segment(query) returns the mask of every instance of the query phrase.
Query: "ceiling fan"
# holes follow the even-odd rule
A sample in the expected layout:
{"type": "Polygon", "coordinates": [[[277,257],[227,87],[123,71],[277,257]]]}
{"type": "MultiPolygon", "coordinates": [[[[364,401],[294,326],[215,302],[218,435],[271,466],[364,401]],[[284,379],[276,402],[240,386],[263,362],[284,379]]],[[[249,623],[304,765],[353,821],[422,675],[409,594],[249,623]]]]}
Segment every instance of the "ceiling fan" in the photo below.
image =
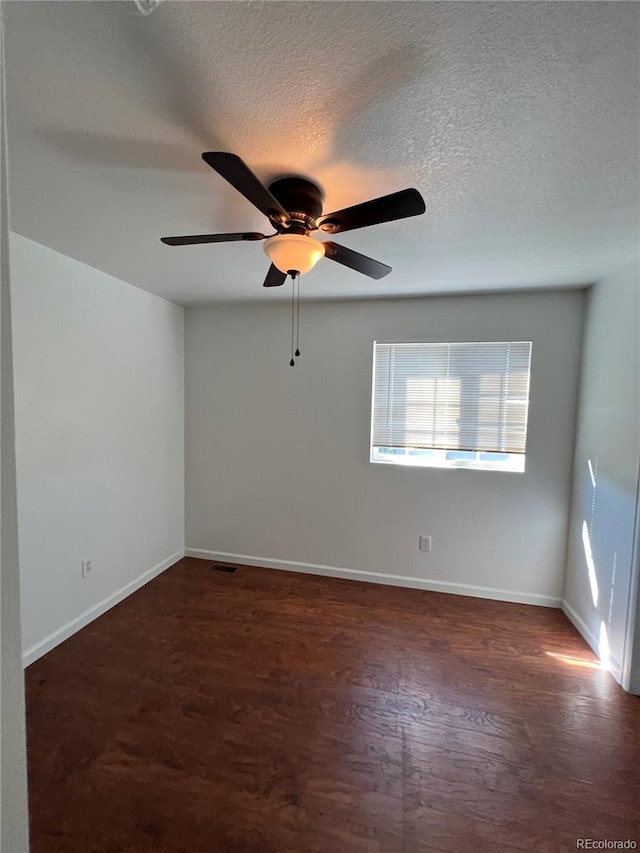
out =
{"type": "Polygon", "coordinates": [[[205,162],[242,194],[269,219],[275,233],[269,236],[255,232],[166,237],[160,238],[164,244],[176,246],[234,241],[251,241],[266,240],[263,247],[272,262],[264,282],[264,287],[283,286],[288,274],[293,278],[310,271],[323,256],[375,279],[381,279],[392,271],[391,267],[332,241],[320,242],[308,235],[317,231],[333,234],[422,214],[425,210],[424,200],[415,188],[406,189],[327,214],[322,212],[322,193],[319,187],[311,181],[300,177],[286,177],[274,181],[267,188],[238,156],[228,152],[205,152],[201,155],[205,162]]]}

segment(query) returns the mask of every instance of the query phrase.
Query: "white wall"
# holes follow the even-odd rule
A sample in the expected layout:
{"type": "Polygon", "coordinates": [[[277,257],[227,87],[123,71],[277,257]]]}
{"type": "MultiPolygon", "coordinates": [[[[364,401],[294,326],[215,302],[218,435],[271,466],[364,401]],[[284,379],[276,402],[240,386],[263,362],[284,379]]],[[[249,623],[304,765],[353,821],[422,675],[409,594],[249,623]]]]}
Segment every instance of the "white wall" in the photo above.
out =
{"type": "Polygon", "coordinates": [[[21,557],[23,647],[26,663],[36,658],[182,555],[184,544],[184,322],[183,309],[15,234],[12,239],[19,541],[21,557]],[[92,573],[82,579],[82,560],[92,560],[92,573]]]}
{"type": "Polygon", "coordinates": [[[597,652],[606,656],[608,643],[613,674],[620,680],[624,650],[630,587],[640,448],[640,284],[638,265],[634,264],[598,283],[590,290],[586,317],[576,441],[575,462],[565,598],[565,610],[597,652]],[[593,558],[592,577],[590,581],[587,550],[582,538],[585,530],[593,558]]]}
{"type": "Polygon", "coordinates": [[[223,554],[227,559],[279,566],[310,564],[349,570],[349,575],[541,604],[558,605],[563,588],[574,425],[584,298],[583,292],[565,292],[384,301],[302,304],[302,355],[296,368],[289,367],[289,310],[287,305],[192,308],[186,314],[187,547],[191,553],[223,554]],[[459,340],[533,340],[531,397],[526,474],[403,468],[368,463],[372,348],[374,339],[459,340]],[[420,532],[434,537],[432,554],[421,554],[416,546],[420,532]]]}
{"type": "Polygon", "coordinates": [[[0,533],[0,667],[1,677],[0,702],[0,853],[28,853],[27,785],[25,737],[24,691],[21,653],[19,572],[16,500],[14,414],[11,327],[11,311],[6,133],[4,39],[4,5],[0,3],[0,533]]]}

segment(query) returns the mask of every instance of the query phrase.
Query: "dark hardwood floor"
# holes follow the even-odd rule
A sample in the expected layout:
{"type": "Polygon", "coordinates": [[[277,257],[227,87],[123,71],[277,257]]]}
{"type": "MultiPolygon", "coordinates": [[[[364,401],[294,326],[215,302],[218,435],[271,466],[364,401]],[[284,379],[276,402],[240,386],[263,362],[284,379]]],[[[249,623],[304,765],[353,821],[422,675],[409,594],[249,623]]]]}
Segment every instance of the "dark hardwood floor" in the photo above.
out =
{"type": "Polygon", "coordinates": [[[608,674],[594,667],[594,656],[560,611],[254,568],[241,567],[235,575],[212,571],[210,561],[185,559],[28,668],[26,675],[32,853],[409,853],[507,851],[574,851],[577,838],[635,840],[640,850],[640,698],[626,695],[608,674]]]}

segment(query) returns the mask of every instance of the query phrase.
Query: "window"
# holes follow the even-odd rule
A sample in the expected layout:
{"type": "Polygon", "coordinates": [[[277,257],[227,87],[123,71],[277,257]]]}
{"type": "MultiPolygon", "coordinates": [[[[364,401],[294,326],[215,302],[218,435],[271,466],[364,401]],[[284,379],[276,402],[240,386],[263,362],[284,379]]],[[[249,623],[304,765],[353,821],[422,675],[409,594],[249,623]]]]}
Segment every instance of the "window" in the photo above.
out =
{"type": "Polygon", "coordinates": [[[525,459],[531,352],[531,342],[407,343],[374,342],[371,442],[371,462],[427,467],[468,468],[521,472],[525,471],[525,459]]]}

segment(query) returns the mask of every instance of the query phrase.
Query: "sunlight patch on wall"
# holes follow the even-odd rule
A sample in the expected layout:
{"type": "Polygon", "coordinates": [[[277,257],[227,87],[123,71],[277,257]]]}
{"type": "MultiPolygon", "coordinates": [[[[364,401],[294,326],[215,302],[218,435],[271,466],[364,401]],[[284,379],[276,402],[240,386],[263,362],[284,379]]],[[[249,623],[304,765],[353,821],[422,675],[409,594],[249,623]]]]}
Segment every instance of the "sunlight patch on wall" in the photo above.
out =
{"type": "Polygon", "coordinates": [[[609,670],[610,666],[610,650],[607,630],[603,621],[600,625],[599,648],[599,654],[601,661],[601,668],[609,670]]]}
{"type": "Polygon", "coordinates": [[[588,528],[586,520],[583,520],[582,529],[582,540],[588,572],[589,581],[594,608],[598,605],[599,592],[595,567],[593,557],[588,528]]]}

